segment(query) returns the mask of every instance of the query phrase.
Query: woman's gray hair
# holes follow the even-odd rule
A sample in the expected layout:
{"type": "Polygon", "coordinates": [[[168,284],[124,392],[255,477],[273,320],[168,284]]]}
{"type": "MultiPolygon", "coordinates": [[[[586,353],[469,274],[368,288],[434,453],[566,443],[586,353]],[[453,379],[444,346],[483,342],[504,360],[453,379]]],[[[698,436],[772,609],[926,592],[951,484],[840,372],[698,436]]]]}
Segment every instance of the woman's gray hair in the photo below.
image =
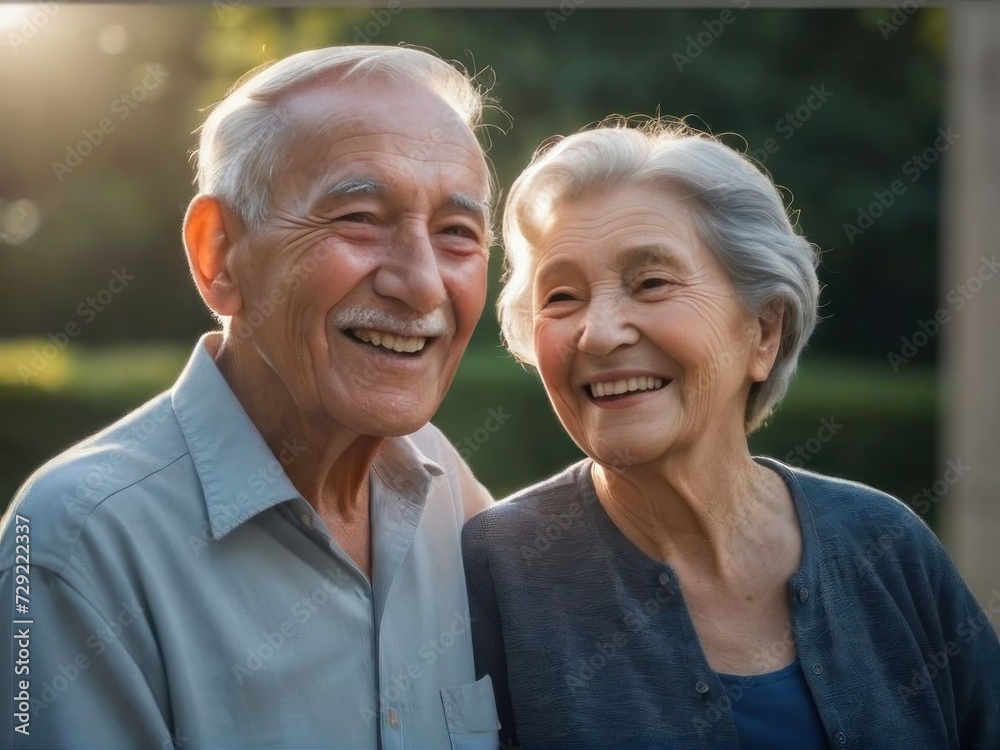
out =
{"type": "Polygon", "coordinates": [[[470,77],[438,57],[414,48],[367,45],[332,47],[302,52],[248,72],[208,116],[200,130],[199,146],[195,156],[199,192],[214,195],[236,212],[251,231],[259,229],[268,217],[270,196],[269,183],[273,166],[280,161],[279,154],[287,124],[276,102],[282,94],[303,84],[325,76],[332,76],[345,83],[375,75],[383,76],[396,83],[423,85],[438,95],[453,108],[472,130],[479,125],[484,104],[484,94],[470,77]]]}
{"type": "Polygon", "coordinates": [[[700,237],[724,265],[743,303],[754,315],[762,315],[778,301],[784,305],[781,338],[776,360],[766,381],[752,385],[744,417],[748,433],[759,427],[786,393],[800,355],[816,324],[819,285],[816,271],[819,261],[818,249],[795,231],[775,184],[751,160],[710,135],[680,123],[649,122],[639,128],[617,121],[543,144],[512,187],[504,210],[505,284],[497,304],[504,340],[513,355],[526,364],[536,365],[532,342],[533,316],[532,289],[536,261],[534,250],[542,239],[557,205],[633,186],[682,191],[691,200],[700,237]]]}

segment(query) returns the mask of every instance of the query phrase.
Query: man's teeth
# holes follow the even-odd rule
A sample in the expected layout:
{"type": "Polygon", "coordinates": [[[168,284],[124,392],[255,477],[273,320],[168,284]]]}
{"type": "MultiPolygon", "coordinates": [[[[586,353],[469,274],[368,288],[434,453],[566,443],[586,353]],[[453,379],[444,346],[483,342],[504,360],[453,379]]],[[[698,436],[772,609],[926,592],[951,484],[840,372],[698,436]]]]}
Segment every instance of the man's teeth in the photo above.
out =
{"type": "Polygon", "coordinates": [[[423,349],[427,341],[426,337],[408,337],[396,335],[388,332],[369,329],[355,329],[351,332],[360,340],[398,352],[412,353],[423,349]]]}
{"type": "Polygon", "coordinates": [[[659,378],[641,376],[607,382],[596,382],[589,385],[593,397],[599,397],[624,394],[629,392],[660,389],[663,385],[663,380],[659,378]]]}

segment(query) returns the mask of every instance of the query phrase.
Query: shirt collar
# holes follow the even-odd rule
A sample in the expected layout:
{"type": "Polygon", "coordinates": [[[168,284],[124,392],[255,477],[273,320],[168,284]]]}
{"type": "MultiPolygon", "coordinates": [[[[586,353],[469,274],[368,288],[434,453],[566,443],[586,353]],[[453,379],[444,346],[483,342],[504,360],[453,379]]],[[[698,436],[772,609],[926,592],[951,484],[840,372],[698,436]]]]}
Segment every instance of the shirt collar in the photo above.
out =
{"type": "MultiPolygon", "coordinates": [[[[212,538],[218,540],[254,516],[280,503],[301,497],[271,450],[220,372],[213,358],[222,342],[221,332],[203,335],[171,391],[173,406],[203,490],[212,538]]],[[[407,504],[419,519],[433,477],[444,474],[443,469],[424,455],[410,436],[385,440],[375,462],[376,471],[383,481],[403,498],[418,500],[407,504]]],[[[297,446],[288,445],[286,450],[293,454],[297,446]]]]}

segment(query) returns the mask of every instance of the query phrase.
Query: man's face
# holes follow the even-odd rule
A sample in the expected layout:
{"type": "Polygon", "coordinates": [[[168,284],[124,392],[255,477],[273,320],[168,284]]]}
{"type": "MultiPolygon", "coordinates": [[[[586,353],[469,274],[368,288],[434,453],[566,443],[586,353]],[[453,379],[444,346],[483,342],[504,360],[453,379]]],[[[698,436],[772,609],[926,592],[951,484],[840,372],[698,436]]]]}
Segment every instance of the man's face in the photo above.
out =
{"type": "Polygon", "coordinates": [[[245,334],[265,362],[282,381],[299,411],[328,417],[356,434],[392,436],[410,433],[429,421],[447,391],[485,303],[488,241],[488,170],[474,134],[444,101],[421,87],[373,79],[353,84],[316,83],[284,97],[279,104],[290,135],[271,176],[271,212],[266,225],[238,247],[234,260],[243,308],[232,320],[235,335],[245,334]]]}

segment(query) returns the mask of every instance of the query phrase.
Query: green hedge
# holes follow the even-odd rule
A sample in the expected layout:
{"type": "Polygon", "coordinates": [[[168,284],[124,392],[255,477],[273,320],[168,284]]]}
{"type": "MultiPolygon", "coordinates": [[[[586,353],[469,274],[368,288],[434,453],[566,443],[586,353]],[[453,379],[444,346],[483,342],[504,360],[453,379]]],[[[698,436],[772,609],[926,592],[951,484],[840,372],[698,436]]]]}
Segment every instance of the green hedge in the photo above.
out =
{"type": "MultiPolygon", "coordinates": [[[[752,452],[769,455],[821,472],[865,482],[908,500],[935,480],[936,388],[933,372],[913,368],[897,375],[879,363],[807,360],[778,413],[750,440],[752,452]]],[[[49,457],[119,417],[172,382],[188,353],[176,347],[141,347],[64,352],[28,386],[21,384],[10,364],[15,353],[24,362],[25,343],[16,350],[0,348],[0,494],[8,499],[32,470],[49,457]]],[[[449,394],[435,418],[484,483],[499,497],[547,476],[582,456],[556,421],[537,376],[518,365],[500,350],[469,353],[449,394]]]]}
{"type": "MultiPolygon", "coordinates": [[[[914,369],[898,375],[876,363],[815,360],[805,363],[777,414],[750,441],[752,453],[772,456],[814,471],[865,482],[908,501],[935,480],[936,382],[932,371],[914,369]]],[[[435,420],[461,449],[482,481],[499,496],[546,476],[583,456],[556,421],[537,375],[522,369],[507,356],[476,353],[468,356],[435,420]],[[485,429],[491,410],[509,415],[501,428],[491,433],[485,429]]]]}

